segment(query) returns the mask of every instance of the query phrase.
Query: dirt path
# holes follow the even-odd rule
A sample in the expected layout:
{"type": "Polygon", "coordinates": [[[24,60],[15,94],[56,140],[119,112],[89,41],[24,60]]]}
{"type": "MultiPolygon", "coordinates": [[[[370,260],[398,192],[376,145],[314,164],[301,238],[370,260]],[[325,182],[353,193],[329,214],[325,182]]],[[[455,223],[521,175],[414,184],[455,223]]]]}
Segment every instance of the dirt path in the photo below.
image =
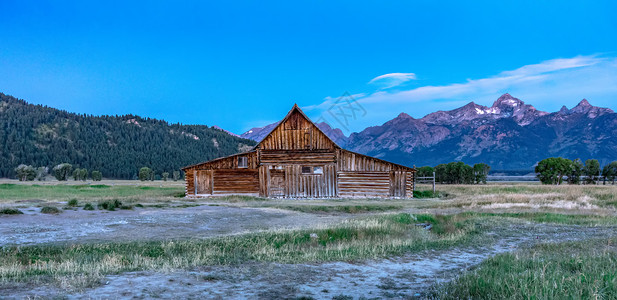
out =
{"type": "Polygon", "coordinates": [[[354,299],[389,298],[423,298],[427,290],[434,284],[449,281],[466,270],[493,255],[540,243],[571,241],[617,234],[616,228],[525,224],[521,223],[498,229],[488,235],[493,239],[488,245],[452,249],[441,251],[426,251],[389,259],[354,262],[337,262],[313,264],[293,264],[255,263],[238,266],[219,266],[205,267],[188,271],[176,271],[168,273],[142,272],[125,273],[120,275],[106,276],[100,286],[77,293],[66,294],[54,287],[42,287],[16,292],[12,295],[17,298],[62,296],[70,299],[83,298],[103,299],[132,298],[140,299],[149,298],[169,298],[188,299],[192,298],[227,299],[231,298],[270,299],[292,298],[307,296],[319,299],[331,299],[335,296],[344,295],[354,299]]]}
{"type": "Polygon", "coordinates": [[[285,228],[309,227],[321,224],[328,224],[339,221],[344,217],[329,215],[314,215],[267,208],[246,208],[202,205],[195,207],[158,209],[152,208],[136,208],[132,210],[102,211],[67,210],[58,215],[40,214],[38,208],[22,209],[26,214],[18,215],[0,216],[0,246],[9,245],[28,245],[46,243],[116,241],[152,240],[178,238],[204,238],[216,236],[285,228]]]}

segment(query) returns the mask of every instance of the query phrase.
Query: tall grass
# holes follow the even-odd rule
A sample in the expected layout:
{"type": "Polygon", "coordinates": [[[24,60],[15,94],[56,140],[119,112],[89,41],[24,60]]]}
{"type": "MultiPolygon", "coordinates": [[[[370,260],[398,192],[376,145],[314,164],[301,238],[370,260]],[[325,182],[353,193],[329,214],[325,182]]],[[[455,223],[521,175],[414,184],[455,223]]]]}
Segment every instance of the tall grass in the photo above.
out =
{"type": "Polygon", "coordinates": [[[615,236],[606,239],[581,242],[542,244],[528,250],[498,255],[487,260],[480,265],[478,269],[460,277],[450,283],[437,287],[431,296],[438,299],[617,299],[617,249],[615,236]]]}
{"type": "Polygon", "coordinates": [[[465,225],[451,227],[452,231],[437,235],[415,226],[416,220],[408,214],[394,214],[355,220],[350,220],[334,226],[303,230],[273,231],[200,240],[129,242],[69,245],[50,245],[7,247],[0,247],[0,282],[32,280],[60,280],[67,277],[80,277],[95,279],[103,275],[135,270],[168,270],[206,265],[236,264],[249,261],[260,261],[290,263],[346,260],[384,257],[405,252],[448,247],[469,241],[471,235],[476,232],[474,224],[462,218],[452,218],[447,222],[458,222],[465,225]]]}

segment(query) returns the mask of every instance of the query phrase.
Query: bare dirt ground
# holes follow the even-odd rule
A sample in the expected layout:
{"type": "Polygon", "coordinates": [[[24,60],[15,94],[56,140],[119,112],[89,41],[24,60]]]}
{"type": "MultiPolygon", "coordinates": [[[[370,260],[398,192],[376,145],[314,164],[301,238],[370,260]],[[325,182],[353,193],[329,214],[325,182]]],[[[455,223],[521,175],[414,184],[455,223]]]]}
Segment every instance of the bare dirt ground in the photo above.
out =
{"type": "Polygon", "coordinates": [[[255,263],[236,266],[213,266],[164,273],[146,272],[136,272],[107,276],[101,281],[99,286],[81,291],[67,292],[53,286],[13,287],[7,299],[39,298],[98,299],[146,299],[150,298],[211,299],[247,298],[252,299],[292,299],[305,296],[317,299],[329,299],[342,295],[359,299],[408,299],[425,298],[431,286],[448,281],[493,255],[538,243],[571,241],[617,234],[616,227],[587,227],[538,224],[520,222],[489,232],[486,244],[438,251],[430,250],[388,259],[363,261],[302,264],[255,263]]]}
{"type": "Polygon", "coordinates": [[[0,216],[0,246],[11,245],[29,245],[46,243],[124,241],[149,240],[160,240],[182,238],[202,238],[259,231],[263,230],[301,228],[340,221],[344,217],[331,215],[315,215],[268,208],[248,208],[203,205],[194,207],[159,209],[155,208],[137,208],[130,210],[104,211],[66,210],[59,214],[40,214],[40,208],[34,207],[23,209],[24,215],[0,216]]]}

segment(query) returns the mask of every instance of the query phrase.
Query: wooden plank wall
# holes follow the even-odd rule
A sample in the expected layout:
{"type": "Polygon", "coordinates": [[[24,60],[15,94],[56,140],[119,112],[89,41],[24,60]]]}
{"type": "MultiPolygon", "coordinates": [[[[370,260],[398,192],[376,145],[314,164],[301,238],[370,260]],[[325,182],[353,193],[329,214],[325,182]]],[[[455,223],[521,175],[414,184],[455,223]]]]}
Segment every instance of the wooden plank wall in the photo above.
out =
{"type": "Polygon", "coordinates": [[[338,192],[339,197],[390,197],[390,184],[391,176],[390,172],[379,172],[356,171],[352,172],[338,172],[338,192]]]}
{"type": "Polygon", "coordinates": [[[284,166],[285,174],[285,185],[284,190],[285,197],[296,198],[327,198],[336,197],[337,193],[337,177],[335,165],[332,163],[327,165],[323,165],[323,174],[302,174],[302,165],[288,165],[284,166]]]}
{"type": "Polygon", "coordinates": [[[195,194],[194,181],[194,171],[193,169],[187,170],[189,169],[185,170],[185,195],[188,196],[194,196],[195,194]]]}
{"type": "Polygon", "coordinates": [[[336,159],[336,152],[329,150],[260,150],[260,162],[264,164],[323,164],[334,163],[336,159]]]}
{"type": "Polygon", "coordinates": [[[213,191],[212,188],[213,170],[197,170],[193,173],[195,173],[195,193],[198,194],[206,194],[204,195],[212,194],[213,191]]]}
{"type": "Polygon", "coordinates": [[[226,170],[223,169],[219,170],[213,170],[213,194],[259,194],[259,184],[258,169],[242,169],[226,170]]]}
{"type": "Polygon", "coordinates": [[[368,156],[341,149],[338,152],[338,167],[339,171],[378,171],[382,172],[397,171],[407,171],[411,169],[404,167],[368,156]]]}
{"type": "Polygon", "coordinates": [[[305,118],[298,111],[294,111],[290,117],[277,127],[265,138],[259,143],[259,148],[265,150],[296,150],[319,149],[335,149],[337,146],[311,122],[305,118]]]}
{"type": "Polygon", "coordinates": [[[413,172],[406,172],[406,198],[413,198],[413,193],[415,181],[414,180],[415,173],[413,172]]]}

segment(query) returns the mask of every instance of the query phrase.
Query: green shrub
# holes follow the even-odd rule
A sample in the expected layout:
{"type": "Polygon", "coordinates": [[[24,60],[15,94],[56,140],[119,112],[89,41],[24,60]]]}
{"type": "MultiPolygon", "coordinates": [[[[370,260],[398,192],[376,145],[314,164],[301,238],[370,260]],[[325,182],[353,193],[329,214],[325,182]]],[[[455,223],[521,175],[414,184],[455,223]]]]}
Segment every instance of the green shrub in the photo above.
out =
{"type": "Polygon", "coordinates": [[[113,211],[117,208],[119,208],[123,205],[122,204],[118,199],[114,199],[112,200],[108,200],[101,202],[98,203],[98,207],[101,209],[110,210],[108,211],[113,211]]]}
{"type": "Polygon", "coordinates": [[[12,215],[19,214],[24,214],[20,210],[11,208],[3,208],[5,209],[0,209],[0,214],[8,214],[12,215]]]}
{"type": "Polygon", "coordinates": [[[78,200],[76,199],[72,199],[68,201],[67,204],[68,206],[73,207],[77,207],[78,205],[78,200]]]}
{"type": "Polygon", "coordinates": [[[41,209],[41,213],[50,214],[57,214],[61,212],[61,210],[55,207],[46,206],[41,209]]]}
{"type": "Polygon", "coordinates": [[[93,210],[95,209],[93,205],[90,203],[86,203],[88,204],[85,204],[83,209],[86,210],[93,210]]]}
{"type": "Polygon", "coordinates": [[[95,181],[101,181],[102,179],[102,173],[99,171],[95,170],[94,169],[91,173],[92,180],[95,181]]]}
{"type": "Polygon", "coordinates": [[[437,190],[434,194],[432,190],[427,190],[425,191],[413,191],[413,197],[416,198],[420,199],[427,198],[441,198],[446,196],[446,194],[438,191],[437,190]]]}

